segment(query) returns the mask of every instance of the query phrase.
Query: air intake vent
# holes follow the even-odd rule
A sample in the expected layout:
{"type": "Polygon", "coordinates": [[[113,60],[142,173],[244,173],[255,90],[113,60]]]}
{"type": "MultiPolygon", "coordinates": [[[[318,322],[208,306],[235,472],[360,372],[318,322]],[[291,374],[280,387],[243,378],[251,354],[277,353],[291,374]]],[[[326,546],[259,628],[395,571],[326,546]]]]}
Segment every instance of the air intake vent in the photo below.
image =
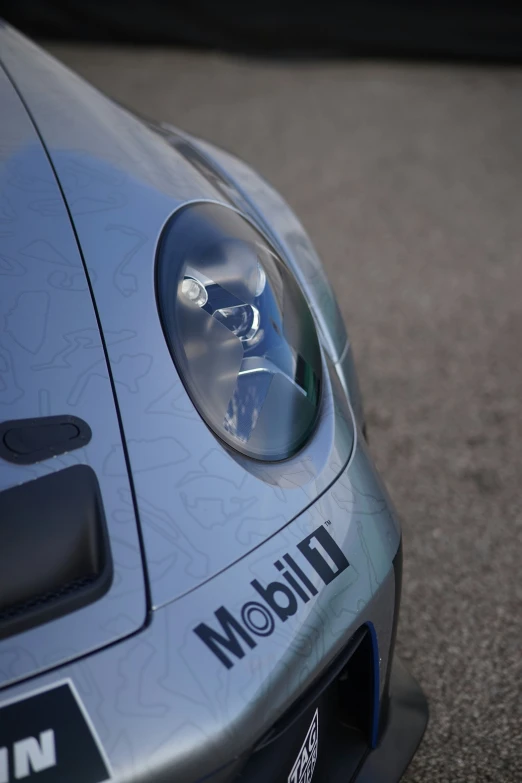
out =
{"type": "Polygon", "coordinates": [[[108,537],[99,486],[94,470],[84,465],[76,465],[0,493],[0,639],[23,631],[74,611],[98,599],[109,589],[112,579],[112,564],[108,537]]]}
{"type": "Polygon", "coordinates": [[[348,783],[356,773],[370,747],[374,700],[373,653],[371,638],[367,628],[360,628],[328,669],[259,741],[236,779],[238,783],[306,783],[313,778],[321,783],[348,783]]]}

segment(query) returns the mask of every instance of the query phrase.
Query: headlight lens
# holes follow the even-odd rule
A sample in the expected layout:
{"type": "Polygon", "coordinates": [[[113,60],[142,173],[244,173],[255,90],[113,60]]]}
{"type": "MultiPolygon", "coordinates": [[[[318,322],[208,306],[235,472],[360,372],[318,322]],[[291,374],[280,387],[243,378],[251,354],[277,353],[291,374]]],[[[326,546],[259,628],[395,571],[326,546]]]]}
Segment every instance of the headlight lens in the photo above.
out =
{"type": "Polygon", "coordinates": [[[202,202],[184,207],[175,213],[165,228],[159,247],[156,280],[159,310],[168,345],[191,399],[208,425],[229,445],[249,457],[270,461],[285,459],[302,447],[309,436],[317,419],[321,387],[321,354],[313,318],[294,277],[264,237],[242,216],[224,205],[202,202]]]}

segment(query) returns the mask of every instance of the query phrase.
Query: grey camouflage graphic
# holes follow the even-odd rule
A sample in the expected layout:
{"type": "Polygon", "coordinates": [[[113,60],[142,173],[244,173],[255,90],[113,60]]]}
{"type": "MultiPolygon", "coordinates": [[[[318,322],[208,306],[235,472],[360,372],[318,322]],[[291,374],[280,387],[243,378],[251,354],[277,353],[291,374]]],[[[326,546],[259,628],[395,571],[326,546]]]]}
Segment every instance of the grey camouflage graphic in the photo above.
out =
{"type": "MultiPolygon", "coordinates": [[[[84,448],[27,466],[0,461],[0,491],[75,464],[91,465],[100,481],[116,575],[110,591],[100,601],[44,625],[0,641],[0,705],[68,679],[72,681],[117,783],[224,781],[233,781],[257,741],[328,668],[358,629],[365,626],[373,642],[376,706],[383,699],[396,615],[396,558],[400,544],[400,525],[361,436],[362,413],[348,342],[330,286],[304,230],[280,197],[247,166],[210,145],[168,128],[152,128],[109,100],[8,27],[0,25],[0,107],[0,420],[72,414],[88,422],[93,438],[84,448]],[[324,386],[317,430],[296,457],[277,463],[256,462],[224,448],[196,412],[173,363],[161,329],[154,288],[154,262],[161,229],[178,208],[197,201],[219,203],[240,210],[266,234],[296,276],[313,311],[321,339],[324,386]]],[[[316,714],[289,779],[294,783],[310,780],[321,735],[316,714]]]]}

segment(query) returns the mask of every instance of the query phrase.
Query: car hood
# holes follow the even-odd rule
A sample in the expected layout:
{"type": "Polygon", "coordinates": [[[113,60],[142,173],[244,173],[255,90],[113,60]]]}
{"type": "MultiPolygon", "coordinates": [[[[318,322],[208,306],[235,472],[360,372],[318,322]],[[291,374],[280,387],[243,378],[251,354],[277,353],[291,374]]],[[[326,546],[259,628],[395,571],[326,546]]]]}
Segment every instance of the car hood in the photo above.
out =
{"type": "MultiPolygon", "coordinates": [[[[0,488],[7,527],[2,533],[3,563],[16,585],[8,584],[9,600],[5,594],[5,571],[0,606],[0,686],[112,643],[139,630],[147,620],[146,590],[138,528],[107,360],[89,288],[89,282],[63,198],[44,148],[16,90],[0,66],[0,402],[0,488]],[[72,476],[92,474],[97,476],[110,542],[113,577],[110,587],[96,602],[41,625],[27,620],[15,635],[6,636],[5,628],[15,616],[9,601],[15,602],[18,621],[39,605],[44,605],[50,593],[41,577],[47,563],[47,573],[75,568],[69,556],[52,569],[36,542],[44,538],[47,555],[66,551],[59,541],[52,551],[48,545],[58,495],[64,508],[65,498],[71,494],[72,476]],[[65,432],[83,434],[73,446],[55,448],[50,458],[40,448],[50,448],[49,433],[65,425],[65,432]],[[31,493],[21,489],[29,482],[32,492],[50,478],[53,489],[46,497],[44,514],[38,513],[42,503],[30,507],[31,493]]],[[[78,479],[75,493],[67,502],[66,513],[77,520],[78,479]]],[[[87,487],[84,511],[93,497],[87,487]]]]}
{"type": "Polygon", "coordinates": [[[44,144],[61,189],[83,259],[102,335],[124,439],[114,438],[101,468],[104,476],[124,480],[127,460],[143,542],[153,609],[182,596],[247,554],[291,521],[329,487],[348,462],[353,442],[352,418],[343,393],[333,377],[325,395],[320,422],[311,443],[293,459],[269,466],[235,457],[217,441],[194,408],[169,354],[158,315],[154,282],[155,253],[162,228],[174,211],[187,202],[202,200],[230,203],[215,181],[147,125],[105,97],[10,28],[0,29],[2,60],[25,103],[44,144]]]}

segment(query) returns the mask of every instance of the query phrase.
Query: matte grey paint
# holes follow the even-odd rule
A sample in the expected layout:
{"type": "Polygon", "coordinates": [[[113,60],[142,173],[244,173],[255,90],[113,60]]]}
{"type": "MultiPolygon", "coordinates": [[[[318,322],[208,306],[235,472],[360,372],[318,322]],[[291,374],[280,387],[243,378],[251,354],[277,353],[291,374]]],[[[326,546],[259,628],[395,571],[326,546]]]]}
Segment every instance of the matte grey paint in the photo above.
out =
{"type": "MultiPolygon", "coordinates": [[[[107,367],[85,274],[68,216],[48,159],[19,99],[4,73],[0,68],[0,103],[2,120],[0,124],[0,421],[73,413],[88,422],[94,436],[89,444],[81,449],[28,467],[0,461],[0,491],[80,462],[94,468],[101,486],[114,561],[114,580],[110,591],[100,601],[68,616],[0,642],[0,686],[118,640],[144,625],[146,614],[144,579],[137,527],[107,367]]],[[[124,339],[126,335],[108,332],[105,337],[109,345],[124,339]]]]}
{"type": "MultiPolygon", "coordinates": [[[[345,340],[328,319],[329,292],[322,297],[321,269],[314,254],[299,279],[314,307],[330,359],[323,359],[330,379],[320,428],[298,458],[270,468],[230,455],[201,422],[175,372],[162,336],[153,296],[153,261],[158,235],[166,219],[182,204],[199,199],[224,200],[222,193],[163,139],[6,27],[0,31],[0,54],[38,125],[68,201],[96,298],[129,450],[155,610],[139,633],[92,653],[93,647],[138,629],[145,617],[143,579],[128,479],[107,370],[80,260],[49,166],[44,177],[35,177],[34,150],[44,166],[43,152],[13,93],[4,82],[1,105],[10,142],[1,140],[8,171],[18,153],[29,167],[20,181],[29,192],[17,227],[10,200],[3,206],[2,239],[14,243],[2,270],[16,298],[36,290],[47,294],[45,307],[29,301],[29,311],[55,319],[41,346],[42,333],[24,329],[18,352],[2,347],[7,381],[0,390],[9,403],[8,418],[62,412],[79,377],[95,376],[95,391],[78,399],[73,411],[90,422],[94,438],[86,449],[29,469],[0,464],[0,481],[4,487],[85,458],[100,478],[121,580],[89,617],[82,612],[51,624],[0,645],[0,671],[4,685],[47,667],[45,675],[0,690],[0,703],[70,676],[98,733],[118,781],[193,781],[227,764],[250,747],[335,656],[361,623],[372,622],[378,640],[381,695],[386,671],[393,620],[395,586],[392,562],[400,541],[399,523],[355,425],[332,361],[342,365],[345,340]],[[351,564],[347,570],[227,671],[192,631],[199,622],[212,622],[213,612],[221,603],[232,609],[257,596],[249,581],[273,579],[273,561],[325,522],[351,564]],[[22,253],[40,215],[45,216],[64,263],[55,265],[41,253],[36,268],[22,253]],[[34,355],[51,366],[53,376],[40,385],[34,355]],[[79,325],[91,338],[69,343],[65,337],[79,325]],[[43,186],[52,190],[52,198],[33,196],[43,186]],[[133,579],[134,591],[118,592],[133,579]],[[122,555],[128,549],[130,568],[122,555]]],[[[273,221],[289,264],[299,269],[308,244],[297,221],[269,189],[258,196],[266,220],[273,221]]],[[[1,192],[19,186],[8,172],[1,192]]],[[[4,306],[3,287],[0,302],[4,320],[14,305],[4,306]]],[[[215,781],[227,780],[231,767],[215,775],[215,781]]],[[[2,346],[10,334],[2,331],[2,346]]]]}

